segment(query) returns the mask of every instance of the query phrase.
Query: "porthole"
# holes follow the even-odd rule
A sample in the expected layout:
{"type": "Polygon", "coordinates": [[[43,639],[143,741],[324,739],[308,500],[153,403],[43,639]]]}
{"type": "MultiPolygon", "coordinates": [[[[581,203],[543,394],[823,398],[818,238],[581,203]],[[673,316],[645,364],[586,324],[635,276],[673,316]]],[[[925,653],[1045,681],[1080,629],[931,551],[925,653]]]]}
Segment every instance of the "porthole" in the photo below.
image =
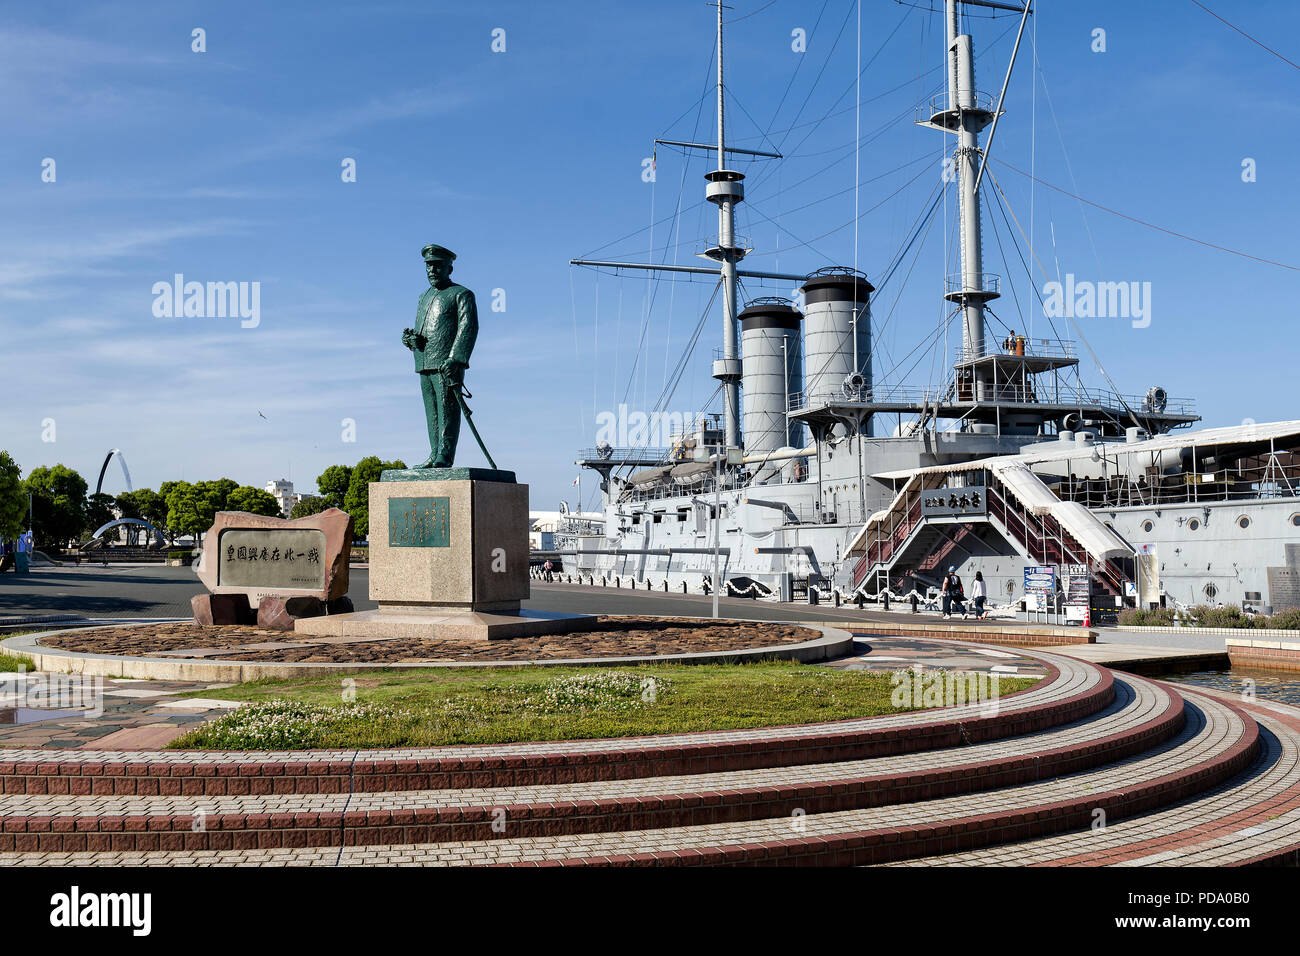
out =
{"type": "Polygon", "coordinates": [[[1208,600],[1213,601],[1217,598],[1217,586],[1212,583],[1207,583],[1204,587],[1203,591],[1205,596],[1208,600]]]}
{"type": "Polygon", "coordinates": [[[1145,520],[1142,525],[1142,530],[1146,533],[1151,533],[1154,529],[1154,523],[1150,520],[1145,520]]]}
{"type": "Polygon", "coordinates": [[[1244,530],[1250,527],[1251,521],[1250,517],[1242,514],[1237,521],[1238,527],[1244,530]]]}
{"type": "Polygon", "coordinates": [[[1189,530],[1194,531],[1198,530],[1200,526],[1200,520],[1194,518],[1189,520],[1188,525],[1189,530]]]}
{"type": "Polygon", "coordinates": [[[1300,513],[1297,513],[1290,516],[1290,522],[1293,526],[1300,527],[1300,513]]]}

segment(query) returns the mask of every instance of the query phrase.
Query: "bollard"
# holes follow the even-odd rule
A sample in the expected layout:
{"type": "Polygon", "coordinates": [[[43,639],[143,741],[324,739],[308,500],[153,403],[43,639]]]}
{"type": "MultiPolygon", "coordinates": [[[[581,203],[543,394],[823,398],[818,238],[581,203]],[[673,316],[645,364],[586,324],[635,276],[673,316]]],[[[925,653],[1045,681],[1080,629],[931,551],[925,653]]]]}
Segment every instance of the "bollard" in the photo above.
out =
{"type": "MultiPolygon", "coordinates": [[[[882,602],[883,600],[883,610],[888,611],[890,608],[890,595],[887,590],[883,592],[882,602]]],[[[860,602],[858,606],[861,606],[860,602]]]]}
{"type": "Polygon", "coordinates": [[[666,592],[669,590],[668,582],[666,577],[663,582],[663,591],[666,592]]]}
{"type": "Polygon", "coordinates": [[[915,614],[918,613],[918,598],[914,591],[910,597],[911,613],[915,614]]]}
{"type": "Polygon", "coordinates": [[[687,593],[688,589],[687,582],[683,581],[681,586],[682,588],[682,593],[687,593]]]}
{"type": "Polygon", "coordinates": [[[834,593],[834,607],[841,607],[841,594],[837,589],[834,593]]]}
{"type": "Polygon", "coordinates": [[[858,609],[862,609],[864,605],[864,599],[860,591],[855,598],[855,604],[858,609]]]}

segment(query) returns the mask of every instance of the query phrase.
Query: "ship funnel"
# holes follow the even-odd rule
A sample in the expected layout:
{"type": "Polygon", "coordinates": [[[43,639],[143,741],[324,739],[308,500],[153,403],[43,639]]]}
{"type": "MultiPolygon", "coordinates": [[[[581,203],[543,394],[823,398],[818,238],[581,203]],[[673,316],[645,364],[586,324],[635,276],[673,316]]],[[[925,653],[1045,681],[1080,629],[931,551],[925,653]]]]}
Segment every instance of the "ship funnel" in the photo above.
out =
{"type": "Polygon", "coordinates": [[[786,298],[766,297],[751,301],[739,316],[741,330],[744,446],[747,459],[789,446],[801,447],[802,429],[798,423],[791,424],[786,417],[790,395],[802,391],[802,359],[799,333],[802,316],[786,298]]]}
{"type": "Polygon", "coordinates": [[[874,288],[863,274],[847,268],[829,267],[811,274],[802,287],[804,298],[804,407],[848,400],[868,400],[871,383],[871,332],[869,314],[869,295],[874,288]]]}

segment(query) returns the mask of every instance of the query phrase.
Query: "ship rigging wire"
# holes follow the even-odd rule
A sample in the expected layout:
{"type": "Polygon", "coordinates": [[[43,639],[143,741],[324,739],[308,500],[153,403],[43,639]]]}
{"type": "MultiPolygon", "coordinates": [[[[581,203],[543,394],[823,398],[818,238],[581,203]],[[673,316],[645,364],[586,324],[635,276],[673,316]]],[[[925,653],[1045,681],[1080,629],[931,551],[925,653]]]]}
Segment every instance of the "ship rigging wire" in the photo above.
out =
{"type": "Polygon", "coordinates": [[[1300,271],[1300,267],[1258,256],[1173,230],[1131,215],[1078,195],[1035,176],[1003,160],[993,161],[1044,187],[1072,198],[1102,211],[1137,224],[1175,237],[1190,242],[1261,263],[1293,271],[1300,271]]]}
{"type": "Polygon", "coordinates": [[[1281,60],[1293,68],[1300,69],[1300,65],[1284,56],[1250,34],[1239,28],[1196,0],[1191,0],[1192,3],[1239,34],[1257,45],[1275,57],[1281,60]]]}

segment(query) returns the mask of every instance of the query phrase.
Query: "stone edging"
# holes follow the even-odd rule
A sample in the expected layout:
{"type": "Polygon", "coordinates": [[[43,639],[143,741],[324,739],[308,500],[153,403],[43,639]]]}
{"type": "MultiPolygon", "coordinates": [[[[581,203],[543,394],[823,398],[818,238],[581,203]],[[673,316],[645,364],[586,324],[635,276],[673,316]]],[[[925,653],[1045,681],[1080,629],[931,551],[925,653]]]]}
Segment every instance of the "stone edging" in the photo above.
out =
{"type": "MultiPolygon", "coordinates": [[[[218,659],[197,659],[93,654],[46,647],[38,643],[39,639],[71,629],[62,629],[19,635],[0,642],[0,649],[31,658],[37,670],[58,673],[152,679],[237,682],[269,678],[286,679],[356,673],[388,669],[550,666],[606,666],[652,663],[734,663],[763,660],[795,660],[806,664],[851,654],[853,646],[852,633],[839,627],[795,622],[800,626],[821,631],[821,637],[803,643],[725,651],[692,652],[679,654],[589,658],[469,662],[359,663],[225,661],[218,659]]],[[[145,626],[139,623],[109,626],[145,626]]]]}
{"type": "Polygon", "coordinates": [[[1049,647],[1096,643],[1097,633],[1089,629],[1045,626],[994,627],[986,625],[966,626],[956,623],[900,623],[866,620],[844,622],[856,632],[883,636],[920,637],[978,643],[1024,647],[1049,647]]]}
{"type": "Polygon", "coordinates": [[[1300,642],[1300,630],[1202,627],[1190,626],[1175,627],[1171,626],[1152,626],[1120,625],[1114,629],[1124,632],[1154,633],[1176,635],[1184,633],[1193,635],[1232,636],[1250,635],[1257,637],[1288,639],[1293,642],[1300,642]]]}

